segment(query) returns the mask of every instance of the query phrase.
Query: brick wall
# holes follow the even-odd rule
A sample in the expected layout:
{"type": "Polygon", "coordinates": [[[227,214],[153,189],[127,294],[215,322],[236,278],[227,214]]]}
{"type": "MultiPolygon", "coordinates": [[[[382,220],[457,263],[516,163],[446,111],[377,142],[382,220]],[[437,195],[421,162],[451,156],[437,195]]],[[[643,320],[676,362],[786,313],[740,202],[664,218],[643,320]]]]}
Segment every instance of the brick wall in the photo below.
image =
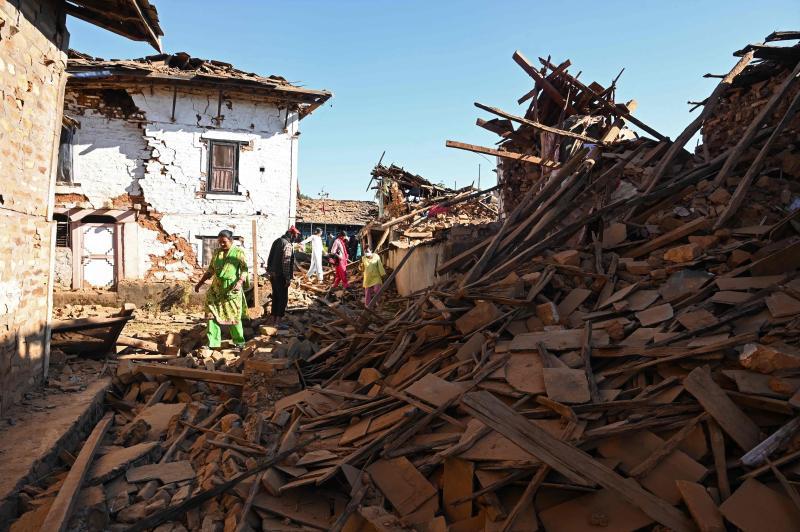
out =
{"type": "Polygon", "coordinates": [[[0,415],[43,375],[49,292],[48,282],[51,262],[52,226],[49,216],[55,142],[61,121],[63,84],[68,34],[65,29],[61,2],[57,0],[12,0],[0,2],[0,89],[2,96],[0,115],[0,211],[0,311],[0,415]]]}

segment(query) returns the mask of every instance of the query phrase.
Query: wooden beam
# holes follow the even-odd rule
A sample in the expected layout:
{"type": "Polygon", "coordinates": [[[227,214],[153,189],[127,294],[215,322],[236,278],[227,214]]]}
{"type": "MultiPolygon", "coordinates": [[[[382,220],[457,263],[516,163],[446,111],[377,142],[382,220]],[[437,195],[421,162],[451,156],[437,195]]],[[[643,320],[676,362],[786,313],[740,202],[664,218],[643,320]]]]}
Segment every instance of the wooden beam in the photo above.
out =
{"type": "Polygon", "coordinates": [[[102,439],[113,420],[113,413],[108,412],[95,427],[82,447],[78,456],[73,464],[43,522],[40,530],[56,532],[63,532],[67,527],[71,515],[95,453],[100,445],[102,439]]]}
{"type": "MultiPolygon", "coordinates": [[[[618,108],[617,106],[603,98],[597,91],[579,81],[578,79],[566,72],[562,72],[561,75],[576,87],[585,92],[590,94],[604,107],[612,113],[625,119],[659,140],[666,140],[667,137],[635,117],[627,110],[618,108]]],[[[559,68],[545,59],[540,58],[541,63],[554,71],[559,68]]]]}
{"type": "Polygon", "coordinates": [[[479,108],[496,115],[543,131],[593,144],[604,144],[599,140],[580,134],[552,127],[521,117],[510,114],[500,109],[475,102],[474,105],[479,108]]]}
{"type": "Polygon", "coordinates": [[[624,253],[623,256],[632,258],[636,258],[649,253],[704,228],[708,225],[708,221],[705,217],[701,217],[686,223],[662,235],[655,238],[644,244],[624,253]]]}
{"type": "Polygon", "coordinates": [[[545,160],[537,156],[517,153],[503,150],[498,150],[490,148],[451,140],[446,140],[446,147],[459,149],[484,154],[491,155],[502,158],[509,159],[552,168],[557,168],[560,164],[555,161],[545,160]]]}
{"type": "Polygon", "coordinates": [[[121,335],[116,338],[116,344],[125,346],[134,347],[153,352],[160,353],[159,345],[155,342],[121,335]]]}
{"type": "MultiPolygon", "coordinates": [[[[258,233],[257,222],[254,218],[252,221],[252,235],[253,267],[252,271],[253,287],[254,309],[261,309],[260,293],[258,267],[258,233]]],[[[288,117],[288,110],[287,115],[288,117]]]]}
{"type": "Polygon", "coordinates": [[[704,408],[717,422],[724,431],[745,451],[749,451],[758,445],[762,439],[761,431],[753,421],[743,413],[719,386],[713,381],[709,372],[701,367],[697,367],[683,380],[684,388],[697,399],[704,408]]]}
{"type": "Polygon", "coordinates": [[[210,371],[197,369],[183,368],[173,366],[161,365],[140,364],[135,366],[141,372],[152,375],[162,375],[190,380],[195,380],[237,386],[243,386],[246,381],[244,374],[234,373],[229,373],[218,371],[210,371]]]}
{"type": "Polygon", "coordinates": [[[479,420],[504,436],[523,449],[531,453],[544,463],[568,478],[582,485],[584,477],[608,489],[612,490],[653,519],[677,532],[694,530],[694,524],[682,512],[660,498],[645,490],[635,481],[624,478],[580,449],[555,437],[533,423],[487,391],[467,393],[462,400],[462,404],[479,420]]]}
{"type": "Polygon", "coordinates": [[[565,108],[569,114],[577,114],[577,112],[570,103],[566,101],[559,91],[540,73],[520,51],[515,51],[512,56],[515,62],[530,76],[534,79],[537,83],[560,108],[565,108]]]}

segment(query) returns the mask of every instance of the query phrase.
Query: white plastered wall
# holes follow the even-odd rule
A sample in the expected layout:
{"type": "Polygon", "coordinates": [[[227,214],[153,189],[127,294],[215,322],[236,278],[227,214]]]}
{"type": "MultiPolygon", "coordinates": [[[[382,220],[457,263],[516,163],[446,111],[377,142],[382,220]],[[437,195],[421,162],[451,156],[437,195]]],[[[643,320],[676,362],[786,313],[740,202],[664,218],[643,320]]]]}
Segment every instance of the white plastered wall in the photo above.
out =
{"type": "MultiPolygon", "coordinates": [[[[173,113],[173,88],[156,86],[127,90],[144,118],[144,122],[109,116],[113,113],[81,106],[75,93],[67,92],[67,112],[81,123],[74,137],[74,177],[93,208],[109,208],[112,200],[126,194],[143,195],[149,211],[157,215],[161,228],[168,235],[184,239],[193,246],[197,257],[201,255],[201,236],[215,236],[223,228],[243,237],[249,260],[252,256],[251,223],[257,220],[260,263],[265,265],[271,243],[293,223],[296,211],[298,116],[276,105],[243,96],[225,98],[220,108],[222,120],[217,126],[218,91],[178,89],[173,113]],[[238,188],[239,196],[205,195],[208,162],[208,142],[211,138],[240,142],[238,188]]],[[[125,257],[135,257],[137,264],[125,268],[126,274],[136,278],[149,277],[156,279],[187,279],[195,267],[180,250],[156,228],[138,227],[138,253],[126,253],[125,257]]]]}

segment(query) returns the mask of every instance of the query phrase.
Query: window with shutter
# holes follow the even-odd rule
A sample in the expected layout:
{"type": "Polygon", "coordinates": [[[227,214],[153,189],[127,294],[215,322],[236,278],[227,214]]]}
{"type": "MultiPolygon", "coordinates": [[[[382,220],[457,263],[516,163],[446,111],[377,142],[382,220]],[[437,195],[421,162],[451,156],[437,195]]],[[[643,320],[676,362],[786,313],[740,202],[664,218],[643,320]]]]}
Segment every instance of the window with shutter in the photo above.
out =
{"type": "Polygon", "coordinates": [[[237,143],[209,141],[209,176],[208,191],[214,193],[228,193],[233,194],[237,193],[238,169],[238,155],[239,147],[237,143]]]}

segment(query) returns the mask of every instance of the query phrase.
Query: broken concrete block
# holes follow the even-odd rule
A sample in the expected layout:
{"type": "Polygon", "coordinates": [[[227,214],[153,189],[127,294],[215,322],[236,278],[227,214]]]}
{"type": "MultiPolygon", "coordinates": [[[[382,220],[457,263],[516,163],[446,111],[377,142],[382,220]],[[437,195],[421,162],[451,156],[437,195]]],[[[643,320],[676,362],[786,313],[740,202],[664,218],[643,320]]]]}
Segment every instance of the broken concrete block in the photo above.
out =
{"type": "Polygon", "coordinates": [[[740,364],[744,367],[761,373],[768,374],[780,369],[791,369],[800,368],[800,350],[791,346],[778,343],[767,345],[753,343],[749,343],[744,346],[739,358],[740,364]]]}
{"type": "Polygon", "coordinates": [[[664,260],[677,263],[683,263],[692,261],[702,254],[702,249],[698,244],[694,243],[687,244],[671,248],[664,253],[664,260]]]}
{"type": "Polygon", "coordinates": [[[536,306],[536,315],[543,325],[555,325],[559,323],[560,317],[556,305],[552,302],[548,302],[536,306]]]}

